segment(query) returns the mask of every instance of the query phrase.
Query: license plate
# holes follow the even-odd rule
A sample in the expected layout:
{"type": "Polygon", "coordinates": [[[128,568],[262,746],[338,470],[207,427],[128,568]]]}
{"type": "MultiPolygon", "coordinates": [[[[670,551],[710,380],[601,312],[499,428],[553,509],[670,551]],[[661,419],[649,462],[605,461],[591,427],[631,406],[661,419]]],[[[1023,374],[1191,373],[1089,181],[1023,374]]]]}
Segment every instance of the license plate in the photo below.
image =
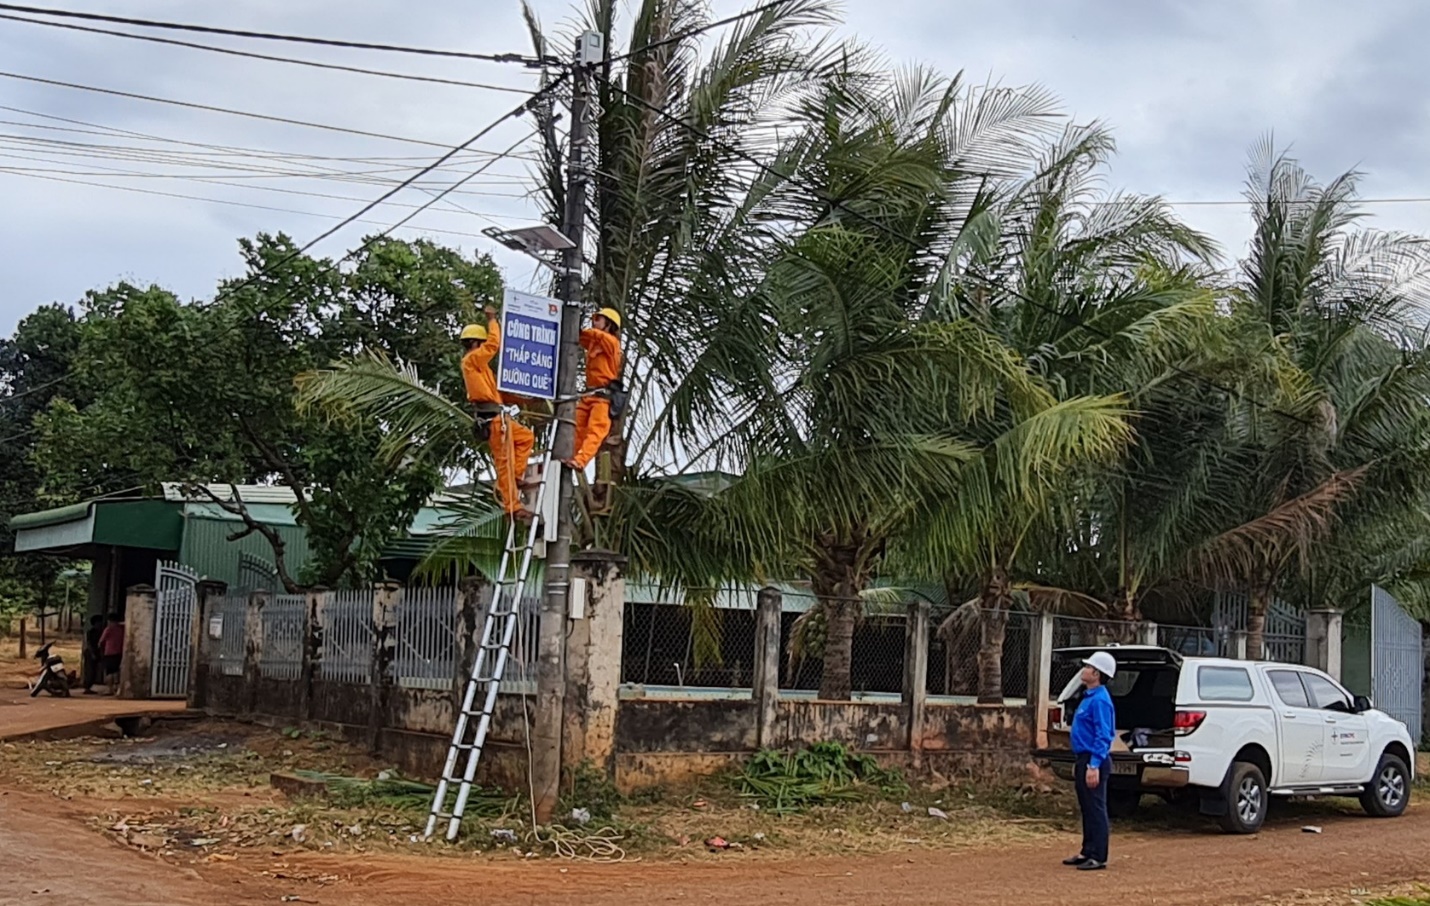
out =
{"type": "Polygon", "coordinates": [[[1139,772],[1139,765],[1131,762],[1114,762],[1112,766],[1112,774],[1123,776],[1137,776],[1139,772]]]}

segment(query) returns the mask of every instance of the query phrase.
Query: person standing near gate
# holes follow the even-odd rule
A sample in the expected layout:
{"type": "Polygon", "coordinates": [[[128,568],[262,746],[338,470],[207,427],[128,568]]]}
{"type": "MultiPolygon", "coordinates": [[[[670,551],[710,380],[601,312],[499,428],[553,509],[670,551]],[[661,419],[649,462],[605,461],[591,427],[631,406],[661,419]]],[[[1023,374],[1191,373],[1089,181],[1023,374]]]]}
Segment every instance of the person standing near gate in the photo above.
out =
{"type": "Polygon", "coordinates": [[[1072,718],[1071,743],[1075,758],[1075,782],[1083,829],[1083,842],[1080,852],[1062,863],[1084,871],[1105,869],[1108,857],[1110,831],[1107,807],[1107,787],[1111,770],[1111,745],[1115,735],[1115,709],[1106,685],[1116,674],[1117,664],[1112,654],[1098,650],[1085,660],[1080,679],[1086,691],[1072,718]]]}
{"type": "Polygon", "coordinates": [[[119,683],[119,676],[125,640],[125,627],[122,618],[116,614],[111,614],[107,625],[101,634],[99,642],[102,668],[111,695],[117,694],[119,683]]]}
{"type": "Polygon", "coordinates": [[[101,665],[102,661],[100,643],[105,626],[104,615],[96,614],[90,617],[90,624],[86,632],[82,656],[83,694],[94,695],[93,685],[104,679],[101,665]]]}

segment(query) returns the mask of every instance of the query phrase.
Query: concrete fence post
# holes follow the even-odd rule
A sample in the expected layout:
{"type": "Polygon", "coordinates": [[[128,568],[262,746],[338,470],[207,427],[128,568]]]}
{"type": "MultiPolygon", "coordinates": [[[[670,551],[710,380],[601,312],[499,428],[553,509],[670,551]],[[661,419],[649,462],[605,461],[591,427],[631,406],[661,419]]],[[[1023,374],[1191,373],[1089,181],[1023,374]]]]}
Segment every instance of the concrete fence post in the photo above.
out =
{"type": "Polygon", "coordinates": [[[453,679],[454,716],[459,713],[464,700],[465,690],[475,664],[480,642],[480,635],[492,597],[493,584],[484,576],[478,575],[463,579],[459,584],[455,605],[457,610],[456,626],[457,630],[455,668],[453,679]]]}
{"type": "Polygon", "coordinates": [[[625,600],[624,557],[605,550],[587,550],[572,556],[572,581],[569,591],[565,653],[566,672],[563,714],[562,766],[571,772],[588,762],[602,775],[613,777],[615,769],[615,735],[621,678],[625,600]]]}
{"type": "Polygon", "coordinates": [[[1231,637],[1230,641],[1231,649],[1229,653],[1230,658],[1245,660],[1248,658],[1248,634],[1247,630],[1241,629],[1231,631],[1231,637]]]}
{"type": "Polygon", "coordinates": [[[1159,643],[1159,629],[1157,623],[1152,621],[1143,621],[1138,625],[1137,636],[1137,643],[1141,645],[1156,647],[1159,643]]]}
{"type": "Polygon", "coordinates": [[[265,590],[252,592],[248,599],[246,612],[243,675],[245,687],[244,706],[245,713],[251,714],[257,711],[261,673],[260,666],[264,641],[263,620],[262,615],[271,599],[271,593],[265,590]]]}
{"type": "Polygon", "coordinates": [[[1037,748],[1047,747],[1048,720],[1053,696],[1058,690],[1051,690],[1054,640],[1054,615],[1048,612],[1041,612],[1034,615],[1030,633],[1028,704],[1034,708],[1033,735],[1033,745],[1037,748]]]}
{"type": "Polygon", "coordinates": [[[777,733],[780,669],[780,645],[783,599],[779,589],[767,586],[758,591],[755,616],[754,661],[752,667],[752,698],[756,704],[756,746],[761,749],[776,747],[779,742],[777,733]]]}
{"type": "Polygon", "coordinates": [[[128,699],[148,699],[152,697],[152,665],[157,607],[157,593],[153,586],[142,584],[127,588],[124,617],[125,635],[121,662],[118,697],[128,699]]]}
{"type": "Polygon", "coordinates": [[[217,603],[227,592],[227,585],[220,581],[206,579],[197,583],[195,612],[192,619],[191,632],[189,678],[186,706],[192,709],[204,709],[207,705],[209,678],[209,669],[213,659],[213,648],[219,641],[211,637],[209,624],[214,615],[217,603]]]}
{"type": "Polygon", "coordinates": [[[299,702],[299,715],[302,722],[312,720],[315,683],[321,666],[324,618],[331,592],[324,588],[314,588],[306,593],[303,644],[301,656],[299,702]]]}
{"type": "Polygon", "coordinates": [[[1307,665],[1326,673],[1339,682],[1342,671],[1342,648],[1343,614],[1337,609],[1320,609],[1307,612],[1305,624],[1305,660],[1307,665]]]}
{"type": "Polygon", "coordinates": [[[920,599],[910,603],[907,610],[902,689],[902,700],[906,724],[905,745],[914,755],[915,764],[919,764],[923,738],[923,726],[927,700],[927,682],[930,630],[930,607],[928,601],[920,599]]]}
{"type": "Polygon", "coordinates": [[[378,750],[382,729],[386,726],[393,682],[393,665],[396,654],[396,627],[397,611],[402,595],[401,584],[388,582],[373,586],[373,648],[370,667],[370,704],[367,746],[374,754],[378,750]]]}

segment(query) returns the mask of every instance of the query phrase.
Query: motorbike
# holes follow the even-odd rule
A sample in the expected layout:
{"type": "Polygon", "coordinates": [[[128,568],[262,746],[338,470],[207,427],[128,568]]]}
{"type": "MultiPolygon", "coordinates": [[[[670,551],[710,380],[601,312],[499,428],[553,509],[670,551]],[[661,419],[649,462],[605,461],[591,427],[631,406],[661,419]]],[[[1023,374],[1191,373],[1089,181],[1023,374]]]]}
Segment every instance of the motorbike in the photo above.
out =
{"type": "Polygon", "coordinates": [[[69,676],[65,670],[63,660],[59,655],[50,653],[54,643],[49,643],[36,650],[35,658],[41,663],[40,675],[35,679],[29,697],[36,697],[42,691],[48,691],[52,696],[70,697],[69,676]]]}

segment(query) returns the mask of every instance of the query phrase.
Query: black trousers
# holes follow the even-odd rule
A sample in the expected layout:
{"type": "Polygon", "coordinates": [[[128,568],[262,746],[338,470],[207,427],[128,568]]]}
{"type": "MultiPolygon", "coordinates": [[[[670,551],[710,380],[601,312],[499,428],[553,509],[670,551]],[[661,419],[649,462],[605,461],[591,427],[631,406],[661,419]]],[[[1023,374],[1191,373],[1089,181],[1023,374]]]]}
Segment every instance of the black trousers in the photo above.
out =
{"type": "Polygon", "coordinates": [[[1075,784],[1083,828],[1083,840],[1081,854],[1087,858],[1106,863],[1108,856],[1110,830],[1107,806],[1107,792],[1110,779],[1110,765],[1104,765],[1100,773],[1100,782],[1096,789],[1091,789],[1085,784],[1090,755],[1080,753],[1076,757],[1075,784]]]}

